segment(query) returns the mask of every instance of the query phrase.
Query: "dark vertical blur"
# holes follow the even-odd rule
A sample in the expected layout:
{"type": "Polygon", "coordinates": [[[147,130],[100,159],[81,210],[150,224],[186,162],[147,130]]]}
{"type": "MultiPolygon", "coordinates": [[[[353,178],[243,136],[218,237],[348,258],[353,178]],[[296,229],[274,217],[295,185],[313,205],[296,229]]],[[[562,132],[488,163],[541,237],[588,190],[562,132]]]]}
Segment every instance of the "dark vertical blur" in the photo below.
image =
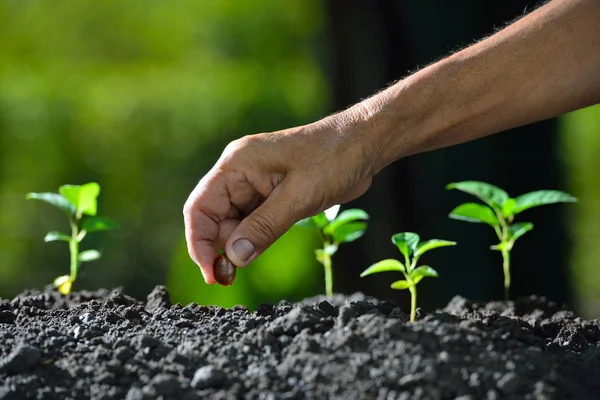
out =
{"type": "MultiPolygon", "coordinates": [[[[384,258],[400,256],[388,238],[395,232],[416,231],[423,239],[438,238],[458,241],[458,247],[435,250],[423,257],[422,262],[432,265],[440,274],[440,278],[422,282],[419,299],[420,305],[426,309],[443,305],[455,294],[482,300],[499,299],[502,295],[502,263],[500,253],[488,249],[497,241],[490,227],[451,220],[446,217],[453,207],[470,199],[466,194],[445,191],[444,186],[449,182],[463,180],[483,180],[504,188],[512,196],[537,189],[564,189],[557,153],[556,122],[551,120],[524,127],[456,147],[410,157],[397,162],[379,174],[368,193],[348,206],[366,208],[372,217],[370,232],[354,245],[341,248],[336,260],[336,290],[346,292],[360,290],[380,297],[404,300],[407,295],[389,289],[390,281],[401,278],[388,273],[361,279],[357,275],[370,264],[384,258]]],[[[482,1],[340,1],[330,0],[327,8],[329,55],[327,68],[333,87],[335,109],[342,109],[370,95],[410,72],[488,35],[532,9],[536,4],[524,0],[482,1]]],[[[535,229],[516,244],[512,254],[513,297],[536,293],[560,301],[568,301],[566,274],[562,267],[567,265],[567,241],[562,217],[565,205],[556,205],[526,212],[522,221],[534,221],[535,229]]]]}

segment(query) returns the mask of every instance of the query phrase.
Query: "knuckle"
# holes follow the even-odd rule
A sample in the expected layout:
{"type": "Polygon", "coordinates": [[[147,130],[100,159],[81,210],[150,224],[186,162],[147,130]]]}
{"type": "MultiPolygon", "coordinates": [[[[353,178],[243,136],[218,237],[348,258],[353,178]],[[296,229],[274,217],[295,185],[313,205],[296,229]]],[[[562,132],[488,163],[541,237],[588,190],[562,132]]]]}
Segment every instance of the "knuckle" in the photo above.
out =
{"type": "Polygon", "coordinates": [[[274,242],[278,236],[278,232],[276,220],[272,214],[262,212],[264,213],[258,213],[254,216],[252,222],[249,227],[250,233],[262,244],[266,244],[266,242],[274,242]]]}
{"type": "Polygon", "coordinates": [[[248,135],[234,140],[227,145],[222,153],[226,156],[231,156],[239,153],[252,146],[255,141],[253,136],[248,135]]]}

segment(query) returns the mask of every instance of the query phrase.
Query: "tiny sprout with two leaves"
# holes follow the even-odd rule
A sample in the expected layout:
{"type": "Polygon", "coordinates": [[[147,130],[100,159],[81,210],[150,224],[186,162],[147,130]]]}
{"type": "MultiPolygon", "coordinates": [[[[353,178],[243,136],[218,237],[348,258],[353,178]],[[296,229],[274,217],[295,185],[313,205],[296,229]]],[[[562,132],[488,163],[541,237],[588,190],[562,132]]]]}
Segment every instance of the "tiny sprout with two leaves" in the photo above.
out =
{"type": "Polygon", "coordinates": [[[54,231],[48,232],[44,238],[44,242],[59,241],[69,242],[70,258],[70,275],[59,276],[54,280],[54,284],[62,294],[66,295],[70,292],[72,285],[76,280],[79,267],[82,262],[89,262],[99,259],[101,254],[96,250],[79,251],[79,245],[88,233],[115,229],[118,225],[108,218],[97,216],[97,198],[100,192],[100,187],[98,183],[93,182],[82,185],[64,185],[59,188],[59,193],[28,193],[25,198],[38,200],[48,203],[60,209],[67,214],[71,230],[70,234],[54,231]]]}
{"type": "Polygon", "coordinates": [[[296,225],[312,229],[318,231],[323,243],[323,248],[315,250],[316,259],[324,266],[325,276],[326,296],[331,298],[333,294],[332,262],[331,258],[336,252],[340,244],[354,241],[362,236],[366,230],[369,216],[364,210],[358,209],[351,209],[345,210],[338,214],[341,205],[336,205],[314,216],[302,220],[296,223],[296,225]]]}
{"type": "Polygon", "coordinates": [[[411,306],[410,321],[414,323],[416,316],[416,306],[417,298],[416,285],[425,277],[438,277],[438,273],[431,267],[426,265],[422,266],[417,266],[417,262],[422,255],[428,251],[437,248],[457,245],[455,242],[436,239],[420,242],[420,236],[412,232],[405,232],[392,235],[392,243],[396,245],[400,251],[404,256],[404,263],[394,259],[387,259],[374,264],[361,273],[361,277],[376,273],[392,271],[399,271],[404,275],[405,279],[396,281],[391,284],[391,288],[400,290],[409,289],[411,296],[411,306]]]}
{"type": "Polygon", "coordinates": [[[510,274],[510,252],[514,245],[515,241],[533,228],[533,224],[529,222],[514,222],[516,215],[530,208],[551,204],[565,202],[576,202],[576,198],[566,193],[555,190],[541,190],[531,192],[512,198],[503,190],[493,185],[484,182],[474,181],[465,181],[448,184],[446,189],[456,189],[474,196],[483,201],[486,205],[477,203],[466,203],[458,206],[449,214],[449,218],[471,222],[488,224],[495,230],[500,243],[491,247],[491,249],[501,251],[503,260],[505,300],[509,300],[510,285],[511,281],[510,274]]]}

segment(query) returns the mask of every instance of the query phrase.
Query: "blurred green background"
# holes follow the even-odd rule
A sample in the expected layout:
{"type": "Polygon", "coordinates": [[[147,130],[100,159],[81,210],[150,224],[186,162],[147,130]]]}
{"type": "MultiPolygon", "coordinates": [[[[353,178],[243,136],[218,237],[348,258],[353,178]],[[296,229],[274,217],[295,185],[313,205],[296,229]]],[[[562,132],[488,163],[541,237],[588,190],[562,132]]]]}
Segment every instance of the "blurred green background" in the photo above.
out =
{"type": "MultiPolygon", "coordinates": [[[[24,200],[28,191],[56,191],[61,184],[97,181],[103,186],[98,210],[121,225],[118,231],[89,237],[84,245],[102,248],[103,260],[84,266],[74,289],[124,286],[127,292],[141,299],[157,284],[167,284],[174,302],[255,306],[261,303],[296,300],[323,292],[322,268],[312,257],[319,238],[295,227],[249,268],[239,270],[235,285],[226,288],[204,284],[200,272],[188,257],[183,236],[182,205],[198,180],[209,170],[227,143],[246,134],[276,130],[311,122],[359,100],[415,69],[479,38],[523,12],[526,1],[492,2],[485,7],[475,1],[459,1],[451,5],[438,1],[398,1],[350,2],[306,0],[184,1],[74,1],[49,2],[5,0],[0,6],[0,297],[11,297],[26,288],[40,288],[68,270],[68,253],[65,243],[43,243],[44,232],[67,227],[64,215],[49,206],[24,200]]],[[[454,293],[480,300],[500,297],[499,260],[487,249],[492,240],[475,226],[464,226],[445,218],[449,210],[465,198],[447,194],[442,186],[451,180],[483,179],[505,187],[513,194],[546,187],[566,190],[580,198],[580,203],[531,214],[538,240],[522,241],[514,266],[530,273],[515,288],[516,294],[539,293],[570,303],[587,316],[600,316],[600,247],[600,187],[596,176],[600,163],[600,108],[594,107],[485,140],[402,160],[380,175],[369,193],[349,206],[361,206],[374,216],[366,236],[334,258],[335,290],[343,292],[361,291],[406,302],[404,295],[388,289],[391,276],[363,281],[357,276],[368,264],[396,254],[389,242],[390,233],[412,229],[428,237],[459,239],[464,248],[434,257],[442,278],[423,289],[424,307],[442,306],[454,293]],[[531,285],[530,276],[539,277],[539,286],[531,285]]]]}

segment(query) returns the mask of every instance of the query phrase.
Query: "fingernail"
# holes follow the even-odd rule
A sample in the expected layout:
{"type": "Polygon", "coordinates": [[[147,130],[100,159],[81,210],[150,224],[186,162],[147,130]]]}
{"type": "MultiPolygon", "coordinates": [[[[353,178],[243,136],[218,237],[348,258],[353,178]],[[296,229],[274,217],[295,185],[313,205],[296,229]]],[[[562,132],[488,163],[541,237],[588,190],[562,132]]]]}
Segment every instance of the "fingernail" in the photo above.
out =
{"type": "Polygon", "coordinates": [[[238,239],[232,244],[232,249],[235,255],[240,261],[245,262],[253,255],[255,251],[255,247],[249,240],[245,239],[238,239]]]}

